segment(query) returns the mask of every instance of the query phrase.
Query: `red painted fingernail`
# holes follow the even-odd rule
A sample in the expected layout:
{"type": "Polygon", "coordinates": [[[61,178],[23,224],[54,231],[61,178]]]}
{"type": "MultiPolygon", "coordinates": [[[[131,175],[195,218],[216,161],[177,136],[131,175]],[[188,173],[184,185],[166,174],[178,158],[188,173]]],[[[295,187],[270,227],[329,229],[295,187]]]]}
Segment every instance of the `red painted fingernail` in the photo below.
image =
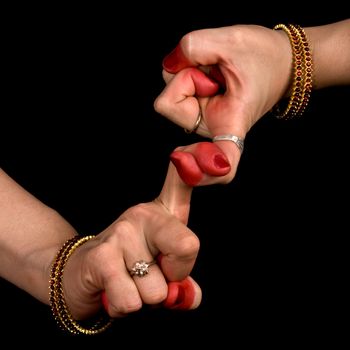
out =
{"type": "Polygon", "coordinates": [[[231,167],[228,160],[226,156],[220,148],[215,144],[211,142],[201,142],[196,144],[196,146],[193,151],[197,162],[202,171],[207,174],[213,176],[222,176],[228,174],[230,171],[231,167]]]}
{"type": "Polygon", "coordinates": [[[186,279],[178,283],[180,284],[178,299],[177,298],[176,303],[173,308],[173,309],[186,310],[190,309],[193,304],[195,296],[195,290],[192,283],[191,283],[189,279],[186,279]]]}
{"type": "Polygon", "coordinates": [[[183,53],[183,52],[179,43],[172,52],[170,52],[163,60],[162,64],[164,69],[170,73],[176,73],[182,69],[191,66],[191,64],[190,63],[183,53]]]}
{"type": "Polygon", "coordinates": [[[190,309],[193,304],[195,295],[195,291],[193,285],[188,278],[180,282],[170,282],[168,286],[168,296],[163,305],[168,308],[173,309],[182,310],[186,310],[190,309]]]}
{"type": "Polygon", "coordinates": [[[217,167],[221,169],[230,167],[230,165],[227,160],[225,156],[222,154],[218,154],[214,156],[214,163],[217,167]]]}
{"type": "Polygon", "coordinates": [[[169,282],[168,285],[168,294],[166,299],[163,303],[163,306],[167,308],[171,308],[175,305],[178,295],[178,291],[179,287],[178,282],[169,282]]]}
{"type": "Polygon", "coordinates": [[[201,180],[203,176],[203,173],[199,167],[195,159],[192,154],[185,152],[178,151],[174,151],[170,156],[172,162],[176,168],[178,173],[181,178],[187,185],[192,187],[197,185],[201,180]]]}

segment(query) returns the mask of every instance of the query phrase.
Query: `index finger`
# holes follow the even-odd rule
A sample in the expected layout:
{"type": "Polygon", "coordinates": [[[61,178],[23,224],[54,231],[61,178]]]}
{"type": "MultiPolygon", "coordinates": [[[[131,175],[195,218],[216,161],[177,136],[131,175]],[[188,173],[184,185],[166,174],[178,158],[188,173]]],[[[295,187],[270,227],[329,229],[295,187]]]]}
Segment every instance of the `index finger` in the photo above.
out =
{"type": "Polygon", "coordinates": [[[166,277],[169,281],[180,280],[188,276],[192,269],[198,254],[199,248],[199,241],[197,236],[186,226],[188,219],[190,208],[190,203],[192,191],[192,187],[185,184],[179,176],[174,165],[170,163],[165,181],[160,195],[156,198],[155,203],[161,206],[163,210],[168,212],[169,215],[162,216],[157,220],[158,228],[149,235],[152,244],[160,250],[161,254],[161,258],[159,262],[166,277]]]}

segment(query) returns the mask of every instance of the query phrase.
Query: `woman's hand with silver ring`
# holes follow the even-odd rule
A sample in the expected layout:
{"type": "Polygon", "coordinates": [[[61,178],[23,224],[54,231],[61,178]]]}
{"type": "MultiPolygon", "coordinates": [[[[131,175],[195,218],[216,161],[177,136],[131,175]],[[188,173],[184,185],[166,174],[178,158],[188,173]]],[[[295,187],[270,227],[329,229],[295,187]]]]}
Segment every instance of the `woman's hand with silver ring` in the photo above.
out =
{"type": "MultiPolygon", "coordinates": [[[[199,108],[203,117],[196,133],[211,140],[215,138],[215,144],[223,151],[230,163],[231,169],[230,173],[221,178],[221,183],[226,183],[231,181],[235,175],[241,154],[243,142],[236,142],[236,137],[240,140],[244,140],[251,127],[277,103],[284,95],[288,89],[290,78],[290,44],[287,36],[267,28],[259,26],[237,25],[227,27],[207,29],[194,31],[183,36],[176,48],[163,60],[163,78],[167,84],[155,101],[154,106],[157,111],[181,127],[191,130],[196,121],[199,108]],[[217,137],[223,135],[235,135],[232,139],[218,140],[217,137]]],[[[213,178],[212,183],[220,182],[219,178],[213,178]]],[[[210,184],[209,178],[206,184],[210,184]]]]}
{"type": "Polygon", "coordinates": [[[198,186],[207,185],[218,183],[227,183],[231,181],[235,175],[239,160],[243,150],[244,140],[244,134],[238,130],[237,133],[217,132],[214,130],[225,130],[230,128],[230,122],[221,115],[220,111],[215,112],[211,112],[213,101],[220,102],[221,96],[215,95],[220,85],[209,78],[203,71],[193,68],[186,68],[173,76],[166,73],[163,75],[169,79],[169,83],[155,102],[155,107],[157,111],[176,122],[179,120],[188,124],[191,122],[193,126],[188,129],[187,125],[184,126],[185,132],[190,133],[195,132],[205,137],[212,138],[216,145],[209,146],[206,141],[202,148],[198,143],[192,147],[186,146],[186,151],[183,146],[179,148],[170,156],[178,170],[180,175],[185,183],[198,186]],[[207,158],[206,163],[213,161],[211,169],[218,165],[212,155],[218,152],[219,147],[219,153],[222,153],[225,160],[229,162],[229,172],[224,174],[219,174],[208,172],[201,167],[202,159],[207,158]],[[187,180],[192,176],[182,176],[186,174],[193,172],[194,167],[198,168],[195,172],[204,174],[199,182],[192,177],[191,181],[187,180]],[[206,155],[199,156],[198,149],[206,149],[209,153],[206,155]],[[227,135],[232,135],[233,137],[227,139],[227,135]],[[198,115],[194,120],[193,115],[198,115]],[[224,128],[219,127],[222,124],[224,128]],[[175,109],[172,105],[176,105],[175,109]],[[171,119],[174,117],[179,119],[171,119]]]}

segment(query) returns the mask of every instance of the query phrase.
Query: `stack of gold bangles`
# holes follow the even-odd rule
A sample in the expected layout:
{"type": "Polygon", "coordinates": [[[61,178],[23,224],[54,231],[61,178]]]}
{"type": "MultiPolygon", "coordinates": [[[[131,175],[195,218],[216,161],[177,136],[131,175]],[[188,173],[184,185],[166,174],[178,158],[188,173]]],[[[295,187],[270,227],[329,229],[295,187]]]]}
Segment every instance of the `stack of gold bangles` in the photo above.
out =
{"type": "Polygon", "coordinates": [[[90,236],[82,237],[76,236],[66,241],[58,253],[52,267],[50,281],[50,301],[52,313],[58,324],[62,329],[74,334],[79,334],[92,335],[100,333],[107,329],[111,325],[112,321],[106,313],[104,313],[95,321],[91,322],[93,325],[86,326],[79,323],[73,318],[66,304],[63,292],[62,281],[64,268],[69,258],[76,249],[84,243],[95,237],[92,235],[90,236]]]}
{"type": "Polygon", "coordinates": [[[286,25],[282,24],[278,24],[272,29],[276,30],[281,29],[286,32],[290,40],[293,54],[293,78],[291,92],[287,106],[283,112],[281,112],[278,105],[275,108],[275,113],[277,113],[277,118],[282,119],[289,119],[300,116],[304,113],[305,109],[309,102],[312,88],[312,81],[313,67],[311,50],[304,30],[298,25],[294,25],[290,24],[286,25]]]}

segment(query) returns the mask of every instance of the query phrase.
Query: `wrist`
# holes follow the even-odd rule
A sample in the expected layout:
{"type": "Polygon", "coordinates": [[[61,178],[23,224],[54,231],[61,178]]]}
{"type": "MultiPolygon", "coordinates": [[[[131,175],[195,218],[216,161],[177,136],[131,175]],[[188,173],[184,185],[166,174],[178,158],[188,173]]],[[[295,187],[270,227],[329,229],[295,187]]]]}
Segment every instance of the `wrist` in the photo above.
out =
{"type": "Polygon", "coordinates": [[[58,237],[56,242],[54,242],[49,246],[34,250],[29,254],[23,263],[24,267],[23,271],[23,275],[19,282],[20,283],[14,283],[19,287],[24,290],[43,303],[48,305],[50,304],[48,291],[50,275],[53,262],[58,251],[62,245],[66,240],[75,236],[75,231],[71,231],[67,236],[66,234],[62,237],[58,237]]]}
{"type": "Polygon", "coordinates": [[[331,86],[346,84],[350,84],[350,20],[346,20],[335,23],[316,27],[309,27],[304,29],[309,39],[314,62],[314,71],[315,89],[318,89],[331,86]]]}
{"type": "Polygon", "coordinates": [[[291,45],[290,40],[288,36],[285,31],[279,30],[272,30],[273,34],[278,37],[279,41],[276,45],[278,49],[279,55],[278,60],[277,58],[278,66],[276,67],[280,67],[279,78],[280,83],[279,96],[277,96],[277,101],[290,96],[292,90],[293,76],[292,71],[293,73],[293,54],[291,45]]]}
{"type": "Polygon", "coordinates": [[[313,61],[309,43],[304,29],[298,25],[286,24],[277,24],[274,28],[274,30],[281,30],[287,34],[289,39],[292,50],[293,63],[292,74],[292,82],[290,92],[290,96],[284,108],[281,111],[280,103],[274,106],[274,113],[278,119],[288,119],[301,116],[309,102],[313,83],[313,61]]]}
{"type": "Polygon", "coordinates": [[[49,282],[50,288],[50,304],[53,315],[60,327],[64,330],[74,334],[84,334],[91,335],[100,333],[104,331],[112,324],[112,320],[109,318],[108,314],[102,311],[97,320],[93,320],[88,327],[77,321],[74,317],[69,306],[66,301],[66,294],[64,290],[63,283],[65,268],[68,260],[77,249],[86,242],[94,238],[92,234],[91,236],[82,237],[76,236],[66,241],[58,251],[55,256],[50,273],[50,278],[49,282]]]}

